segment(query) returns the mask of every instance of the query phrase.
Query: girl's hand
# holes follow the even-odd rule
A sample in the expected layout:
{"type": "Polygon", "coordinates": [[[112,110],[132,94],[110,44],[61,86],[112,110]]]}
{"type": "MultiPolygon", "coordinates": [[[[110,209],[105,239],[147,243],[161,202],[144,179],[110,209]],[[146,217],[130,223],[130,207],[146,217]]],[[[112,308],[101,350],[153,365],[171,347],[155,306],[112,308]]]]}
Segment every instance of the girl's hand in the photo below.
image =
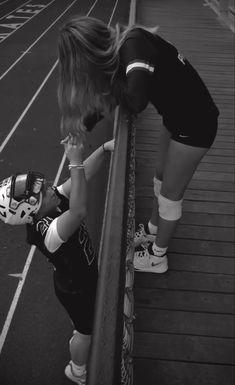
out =
{"type": "Polygon", "coordinates": [[[83,159],[83,155],[84,147],[83,141],[75,135],[69,134],[66,138],[61,141],[61,145],[62,143],[64,146],[64,150],[67,157],[71,164],[78,164],[82,163],[83,159]]]}
{"type": "Polygon", "coordinates": [[[113,152],[114,150],[115,145],[115,141],[113,138],[112,140],[105,142],[103,146],[104,146],[104,150],[107,151],[113,152]]]}

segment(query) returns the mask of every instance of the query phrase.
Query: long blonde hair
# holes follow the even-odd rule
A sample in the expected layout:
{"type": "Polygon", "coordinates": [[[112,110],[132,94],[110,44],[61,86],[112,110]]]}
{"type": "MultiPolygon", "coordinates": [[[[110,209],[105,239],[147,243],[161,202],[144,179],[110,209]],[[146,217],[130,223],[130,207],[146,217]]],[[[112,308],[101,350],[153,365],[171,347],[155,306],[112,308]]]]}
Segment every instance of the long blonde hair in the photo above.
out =
{"type": "MultiPolygon", "coordinates": [[[[138,26],[124,27],[117,24],[115,28],[107,26],[103,21],[91,17],[81,16],[74,16],[67,21],[64,26],[60,29],[58,41],[59,73],[58,96],[58,100],[62,115],[61,124],[61,129],[63,134],[74,133],[83,135],[86,130],[84,123],[85,118],[91,114],[101,112],[105,113],[109,112],[113,109],[115,102],[111,92],[112,82],[119,66],[119,50],[128,32],[138,26]]],[[[152,29],[147,29],[151,32],[156,32],[156,28],[152,29]]]]}

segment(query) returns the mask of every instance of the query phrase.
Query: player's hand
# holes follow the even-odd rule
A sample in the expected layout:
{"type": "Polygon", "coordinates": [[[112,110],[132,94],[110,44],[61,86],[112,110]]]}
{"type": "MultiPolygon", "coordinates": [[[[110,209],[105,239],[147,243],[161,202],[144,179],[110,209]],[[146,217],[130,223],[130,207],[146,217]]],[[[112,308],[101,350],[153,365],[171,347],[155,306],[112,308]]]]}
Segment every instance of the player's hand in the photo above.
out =
{"type": "Polygon", "coordinates": [[[80,137],[70,134],[60,142],[64,145],[64,150],[67,157],[71,164],[78,164],[82,163],[83,160],[84,144],[80,137]]]}

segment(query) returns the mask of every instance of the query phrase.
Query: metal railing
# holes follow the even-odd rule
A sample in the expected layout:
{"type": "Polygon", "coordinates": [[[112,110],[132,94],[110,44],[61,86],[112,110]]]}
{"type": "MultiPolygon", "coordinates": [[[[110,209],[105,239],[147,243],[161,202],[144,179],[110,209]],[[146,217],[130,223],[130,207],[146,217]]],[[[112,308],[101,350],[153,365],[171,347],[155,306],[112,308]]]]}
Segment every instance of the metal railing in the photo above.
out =
{"type": "Polygon", "coordinates": [[[100,250],[100,258],[99,275],[94,326],[93,331],[90,358],[88,368],[88,385],[131,385],[133,376],[131,355],[133,340],[133,291],[132,293],[134,271],[132,262],[133,254],[134,214],[135,208],[134,204],[135,156],[135,146],[134,142],[135,134],[134,124],[131,118],[126,119],[123,113],[116,110],[115,117],[115,150],[111,162],[104,216],[100,250]]]}
{"type": "MultiPolygon", "coordinates": [[[[133,365],[132,361],[133,335],[134,303],[133,289],[134,277],[133,257],[134,253],[133,241],[135,224],[135,129],[132,117],[126,117],[122,110],[117,107],[115,111],[114,126],[115,150],[111,158],[101,238],[99,254],[99,275],[96,302],[95,315],[88,368],[88,374],[87,385],[133,385],[133,365]]],[[[129,25],[134,24],[136,12],[136,0],[130,0],[129,25]]]]}

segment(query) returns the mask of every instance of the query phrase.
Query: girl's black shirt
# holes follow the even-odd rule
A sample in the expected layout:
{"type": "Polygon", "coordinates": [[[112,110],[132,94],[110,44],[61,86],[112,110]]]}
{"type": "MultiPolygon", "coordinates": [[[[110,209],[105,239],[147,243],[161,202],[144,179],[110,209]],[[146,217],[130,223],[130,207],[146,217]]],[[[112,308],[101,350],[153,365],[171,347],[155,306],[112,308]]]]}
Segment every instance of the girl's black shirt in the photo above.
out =
{"type": "Polygon", "coordinates": [[[55,270],[54,274],[57,285],[63,292],[75,292],[83,289],[93,289],[97,283],[97,259],[86,227],[84,222],[82,222],[74,234],[53,253],[49,252],[44,243],[45,238],[49,227],[52,221],[62,213],[69,209],[69,200],[56,189],[55,190],[61,201],[60,205],[58,206],[60,211],[42,218],[40,219],[32,225],[27,225],[27,242],[36,245],[39,250],[45,255],[49,262],[53,264],[55,270]]]}
{"type": "Polygon", "coordinates": [[[153,104],[159,113],[164,118],[168,118],[181,119],[186,116],[190,118],[195,117],[196,114],[211,116],[218,116],[219,112],[207,88],[197,72],[191,65],[188,60],[184,58],[172,44],[162,38],[157,34],[153,34],[141,28],[133,28],[127,35],[119,51],[120,57],[120,65],[113,91],[119,103],[123,105],[130,113],[139,113],[145,109],[149,102],[153,104]]]}

